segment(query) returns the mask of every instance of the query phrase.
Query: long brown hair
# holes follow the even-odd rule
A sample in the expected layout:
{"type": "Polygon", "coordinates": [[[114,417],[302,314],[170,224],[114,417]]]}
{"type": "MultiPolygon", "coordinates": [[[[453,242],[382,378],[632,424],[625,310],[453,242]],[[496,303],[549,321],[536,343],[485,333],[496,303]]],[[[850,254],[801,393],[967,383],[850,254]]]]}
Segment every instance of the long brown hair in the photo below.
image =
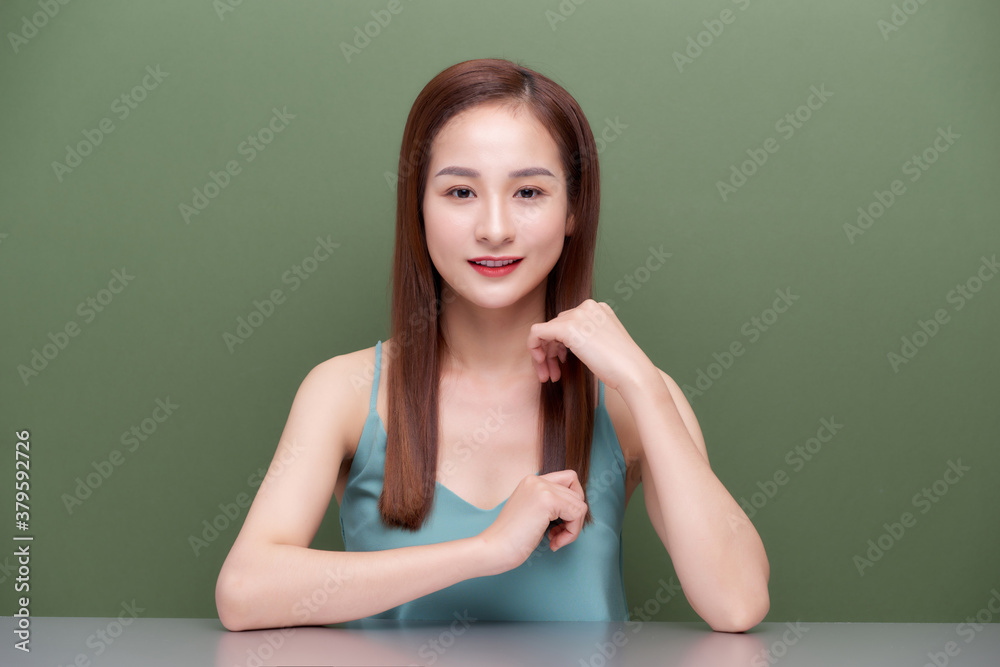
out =
{"type": "MultiPolygon", "coordinates": [[[[597,150],[591,127],[577,102],[557,83],[534,71],[504,59],[476,59],[455,64],[436,75],[416,97],[405,124],[399,162],[391,322],[393,361],[388,371],[387,444],[383,489],[377,505],[385,525],[417,531],[431,509],[436,487],[440,353],[445,344],[438,321],[443,287],[427,248],[421,204],[427,178],[431,144],[438,131],[456,114],[485,102],[529,109],[550,133],[558,147],[567,181],[568,211],[574,218],[572,233],[566,237],[561,255],[547,278],[545,304],[546,321],[592,297],[592,274],[600,201],[597,150]]],[[[543,473],[573,468],[586,491],[597,396],[594,375],[569,349],[559,382],[542,382],[540,433],[543,444],[543,473]]],[[[593,522],[588,510],[585,523],[593,522]]]]}

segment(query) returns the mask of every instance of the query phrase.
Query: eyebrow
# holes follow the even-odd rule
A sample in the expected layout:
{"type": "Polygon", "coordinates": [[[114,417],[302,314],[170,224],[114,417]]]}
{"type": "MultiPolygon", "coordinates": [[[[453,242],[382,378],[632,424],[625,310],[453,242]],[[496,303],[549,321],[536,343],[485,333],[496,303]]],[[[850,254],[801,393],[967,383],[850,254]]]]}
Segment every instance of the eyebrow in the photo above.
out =
{"type": "MultiPolygon", "coordinates": [[[[471,178],[479,178],[481,175],[479,171],[467,168],[455,166],[448,166],[436,173],[435,176],[452,175],[471,178]]],[[[531,167],[510,172],[507,178],[520,178],[534,176],[547,176],[557,178],[549,170],[541,167],[531,167]]]]}

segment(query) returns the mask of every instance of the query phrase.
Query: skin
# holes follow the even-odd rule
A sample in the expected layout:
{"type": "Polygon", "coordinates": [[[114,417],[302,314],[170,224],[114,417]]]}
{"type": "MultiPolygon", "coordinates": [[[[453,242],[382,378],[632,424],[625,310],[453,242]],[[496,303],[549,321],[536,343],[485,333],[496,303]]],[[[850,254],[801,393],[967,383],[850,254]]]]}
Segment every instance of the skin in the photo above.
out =
{"type": "MultiPolygon", "coordinates": [[[[443,354],[439,399],[438,481],[467,502],[483,509],[492,509],[509,497],[522,479],[541,470],[541,445],[535,428],[539,418],[539,379],[525,344],[531,325],[544,320],[545,280],[560,256],[566,235],[573,229],[568,214],[565,177],[556,144],[542,124],[523,108],[514,112],[499,105],[480,105],[452,118],[436,136],[431,148],[427,185],[421,202],[429,255],[442,278],[443,296],[440,323],[447,347],[443,354]],[[523,258],[512,273],[500,278],[483,276],[471,267],[468,260],[484,256],[513,256],[523,258]],[[485,444],[470,451],[468,434],[482,426],[491,406],[506,415],[502,427],[485,444]],[[510,173],[532,168],[546,172],[512,177],[510,173]]],[[[569,480],[559,492],[570,502],[576,504],[583,494],[568,490],[580,482],[569,480]]]]}
{"type": "MultiPolygon", "coordinates": [[[[539,475],[541,446],[537,431],[540,383],[557,380],[569,349],[606,385],[605,402],[628,466],[626,498],[641,480],[648,516],[669,555],[689,603],[714,630],[740,632],[760,623],[768,609],[768,563],[760,538],[743,511],[712,472],[698,422],[677,383],[648,359],[607,304],[589,300],[545,322],[544,283],[573,227],[558,149],[546,130],[530,113],[485,105],[464,111],[443,127],[432,143],[427,185],[422,201],[429,253],[444,282],[440,322],[445,340],[439,398],[439,482],[471,504],[490,509],[507,499],[495,522],[480,534],[455,541],[370,552],[325,551],[309,548],[333,495],[341,502],[350,463],[363,430],[370,392],[359,391],[357,378],[369,377],[374,348],[334,357],[316,366],[300,385],[272,462],[219,576],[215,594],[221,622],[230,630],[329,624],[372,615],[470,578],[502,573],[523,563],[547,531],[553,551],[572,543],[580,532],[588,504],[574,470],[539,475]],[[471,455],[455,446],[482,424],[487,410],[498,405],[509,418],[471,455]],[[499,279],[478,274],[467,261],[483,255],[524,257],[515,271],[499,279]],[[478,170],[478,174],[437,174],[447,166],[478,170]],[[510,172],[539,167],[551,173],[511,176],[510,172]]],[[[386,384],[380,384],[376,407],[385,423],[386,384]]],[[[391,366],[396,344],[385,340],[383,363],[391,366]]]]}
{"type": "Polygon", "coordinates": [[[429,254],[448,291],[456,297],[443,303],[440,324],[449,349],[444,372],[475,375],[493,384],[536,376],[524,345],[531,324],[544,320],[545,279],[559,258],[565,238],[571,231],[565,181],[557,146],[543,125],[524,109],[515,116],[496,105],[482,105],[456,116],[438,133],[432,145],[427,184],[422,203],[429,254]],[[478,256],[510,256],[524,257],[512,274],[499,278],[481,276],[467,262],[478,256]],[[538,166],[553,174],[510,179],[509,172],[538,166]],[[480,177],[439,174],[447,166],[478,170],[480,177]]]}
{"type": "MultiPolygon", "coordinates": [[[[463,396],[495,396],[498,386],[521,388],[537,403],[529,376],[537,382],[558,381],[569,348],[606,384],[606,403],[632,474],[628,494],[641,478],[649,519],[670,555],[689,602],[715,630],[742,631],[759,623],[767,612],[769,568],[761,540],[749,519],[710,469],[705,442],[692,409],[677,383],[651,361],[633,341],[609,305],[589,300],[547,322],[544,317],[545,278],[558,259],[565,236],[572,233],[565,183],[557,146],[543,125],[524,109],[512,111],[497,105],[480,105],[452,119],[434,140],[423,207],[429,253],[452,298],[444,303],[440,322],[447,346],[442,387],[459,387],[463,396]],[[500,278],[481,276],[467,264],[469,259],[482,256],[525,257],[511,274],[500,278]],[[513,171],[536,167],[547,169],[553,176],[511,177],[513,171]],[[446,173],[451,166],[479,173],[446,173]]],[[[465,477],[466,492],[493,495],[483,506],[493,507],[527,467],[506,455],[465,477]]],[[[575,517],[550,530],[554,549],[573,541],[581,528],[575,517]]],[[[569,502],[582,497],[577,479],[553,477],[551,486],[569,502]]],[[[512,527],[505,533],[500,525],[494,532],[496,546],[511,541],[512,527]]]]}

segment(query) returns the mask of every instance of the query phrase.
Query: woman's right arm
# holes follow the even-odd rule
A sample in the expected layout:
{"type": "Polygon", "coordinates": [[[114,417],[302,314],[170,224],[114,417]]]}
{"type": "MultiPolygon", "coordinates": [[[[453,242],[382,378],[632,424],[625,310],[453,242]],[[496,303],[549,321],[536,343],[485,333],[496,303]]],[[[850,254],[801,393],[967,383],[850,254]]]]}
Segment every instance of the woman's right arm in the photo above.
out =
{"type": "Polygon", "coordinates": [[[239,551],[233,551],[222,569],[216,591],[216,597],[220,620],[227,629],[235,631],[303,625],[322,625],[342,622],[372,615],[470,578],[492,574],[486,567],[478,536],[454,541],[371,552],[325,551],[294,545],[263,542],[241,546],[239,551]]]}
{"type": "Polygon", "coordinates": [[[370,552],[325,551],[309,548],[330,503],[351,434],[349,425],[358,418],[359,400],[351,378],[359,377],[357,361],[340,355],[317,366],[306,376],[297,392],[274,457],[218,577],[215,598],[220,619],[227,630],[240,630],[338,623],[373,615],[470,578],[499,574],[520,565],[537,545],[552,519],[561,518],[566,522],[550,530],[552,545],[557,548],[575,540],[587,508],[576,474],[570,470],[523,478],[493,524],[478,535],[453,541],[370,552]]]}
{"type": "Polygon", "coordinates": [[[338,623],[375,614],[469,578],[496,573],[480,536],[442,543],[371,552],[326,551],[309,548],[329,505],[348,446],[348,432],[357,419],[358,396],[351,380],[358,375],[356,361],[341,355],[312,368],[299,387],[273,459],[239,533],[221,569],[216,586],[216,602],[220,620],[227,629],[236,630],[338,623]]]}

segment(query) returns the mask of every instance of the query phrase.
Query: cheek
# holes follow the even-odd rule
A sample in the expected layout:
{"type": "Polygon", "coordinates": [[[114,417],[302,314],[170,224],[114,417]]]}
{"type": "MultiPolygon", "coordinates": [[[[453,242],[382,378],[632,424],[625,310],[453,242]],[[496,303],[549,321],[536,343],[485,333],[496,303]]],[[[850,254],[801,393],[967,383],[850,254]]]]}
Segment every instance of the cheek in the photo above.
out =
{"type": "Polygon", "coordinates": [[[443,236],[453,232],[453,231],[463,220],[461,212],[454,207],[445,204],[432,198],[424,203],[422,208],[425,225],[429,232],[432,228],[437,230],[438,236],[443,236]]]}
{"type": "Polygon", "coordinates": [[[543,217],[537,221],[537,228],[539,236],[544,238],[547,245],[556,246],[555,249],[558,255],[558,246],[561,246],[565,238],[566,226],[566,214],[564,209],[553,209],[545,212],[543,217]]]}
{"type": "Polygon", "coordinates": [[[431,216],[425,216],[425,237],[430,257],[435,266],[439,268],[443,259],[454,255],[460,250],[456,246],[457,235],[452,224],[446,219],[435,217],[433,211],[429,211],[431,216]]]}
{"type": "Polygon", "coordinates": [[[425,233],[428,252],[433,262],[437,265],[442,251],[442,244],[444,240],[438,232],[436,227],[429,225],[425,227],[425,233]]]}

